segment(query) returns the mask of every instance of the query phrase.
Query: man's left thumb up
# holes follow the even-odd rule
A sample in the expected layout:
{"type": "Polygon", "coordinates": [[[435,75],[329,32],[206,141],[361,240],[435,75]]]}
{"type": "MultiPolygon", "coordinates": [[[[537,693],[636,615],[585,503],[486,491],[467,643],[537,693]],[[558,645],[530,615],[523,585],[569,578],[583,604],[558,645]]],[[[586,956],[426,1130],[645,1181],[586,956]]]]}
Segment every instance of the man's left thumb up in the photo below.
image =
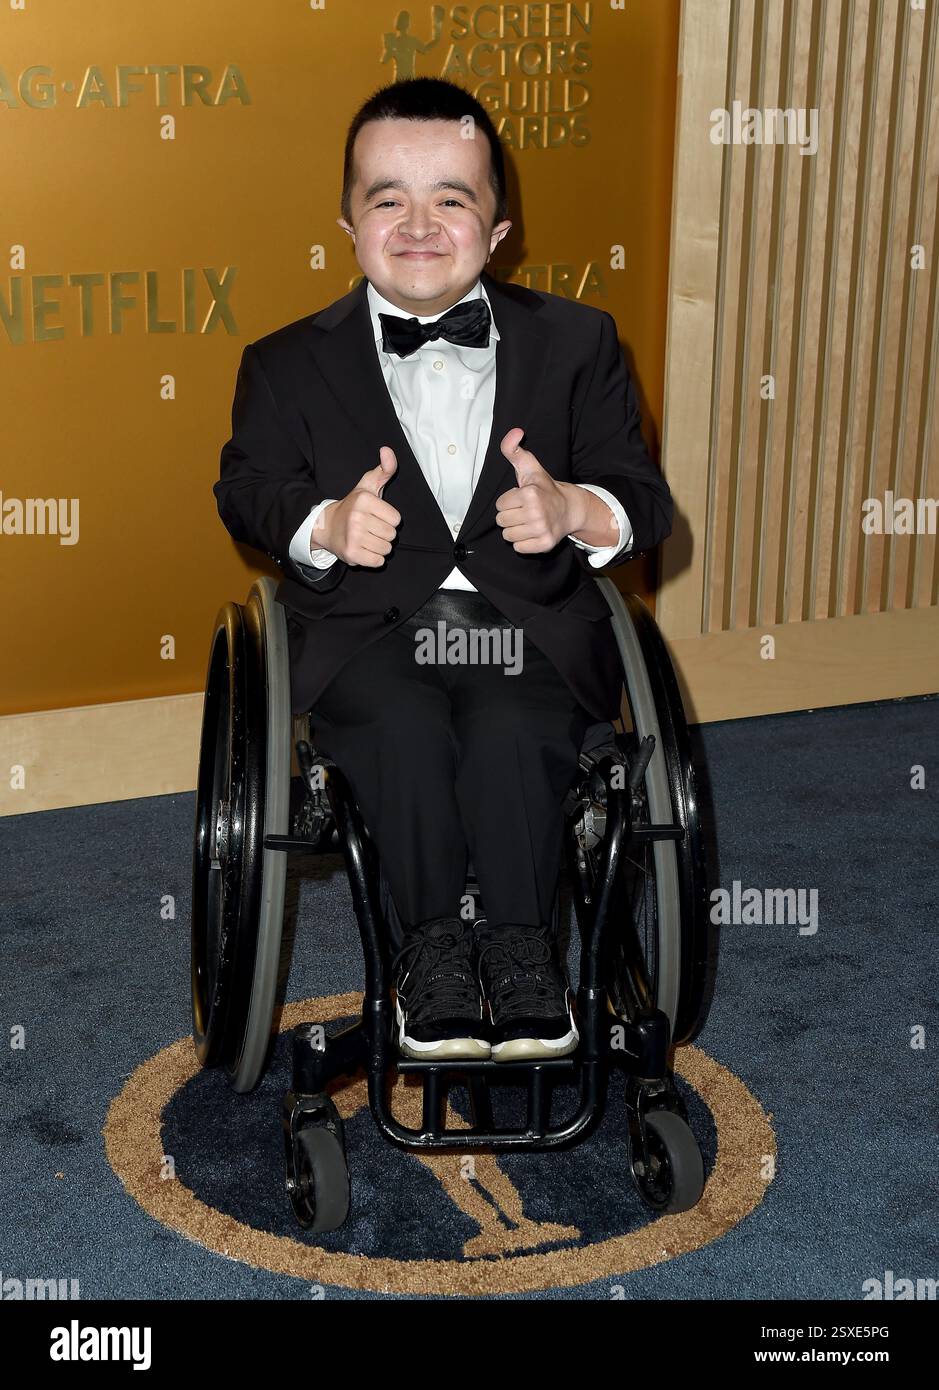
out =
{"type": "Polygon", "coordinates": [[[533,454],[519,445],[525,433],[524,429],[515,427],[504,436],[500,446],[504,455],[515,469],[517,485],[522,486],[534,482],[537,476],[545,472],[533,454]]]}

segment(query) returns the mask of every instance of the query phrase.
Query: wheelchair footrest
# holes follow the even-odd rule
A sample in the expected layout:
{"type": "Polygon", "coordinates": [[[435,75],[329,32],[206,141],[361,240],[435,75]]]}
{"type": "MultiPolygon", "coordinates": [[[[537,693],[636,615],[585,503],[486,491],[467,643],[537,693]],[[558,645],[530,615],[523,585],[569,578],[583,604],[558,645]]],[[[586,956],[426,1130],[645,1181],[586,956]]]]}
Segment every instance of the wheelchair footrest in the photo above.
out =
{"type": "Polygon", "coordinates": [[[475,1073],[496,1077],[510,1073],[534,1070],[554,1072],[572,1072],[577,1064],[576,1056],[568,1056],[535,1060],[525,1059],[514,1062],[501,1062],[488,1059],[474,1060],[469,1059],[439,1060],[419,1059],[402,1056],[396,1059],[395,1065],[399,1073],[414,1072],[434,1072],[475,1073]]]}
{"type": "Polygon", "coordinates": [[[583,1128],[596,1099],[595,1068],[585,1065],[575,1056],[511,1062],[456,1059],[448,1062],[397,1057],[395,1065],[399,1075],[419,1075],[423,1085],[421,1130],[407,1130],[392,1121],[387,1136],[410,1147],[503,1148],[552,1146],[566,1141],[583,1128]],[[490,1085],[508,1081],[526,1092],[526,1116],[523,1128],[498,1128],[493,1121],[490,1085]],[[552,1129],[550,1121],[552,1084],[576,1079],[578,1072],[590,1075],[588,1106],[582,1093],[577,1114],[552,1129]],[[468,1090],[472,1113],[470,1125],[464,1128],[447,1128],[444,1116],[449,1086],[464,1082],[468,1090]]]}

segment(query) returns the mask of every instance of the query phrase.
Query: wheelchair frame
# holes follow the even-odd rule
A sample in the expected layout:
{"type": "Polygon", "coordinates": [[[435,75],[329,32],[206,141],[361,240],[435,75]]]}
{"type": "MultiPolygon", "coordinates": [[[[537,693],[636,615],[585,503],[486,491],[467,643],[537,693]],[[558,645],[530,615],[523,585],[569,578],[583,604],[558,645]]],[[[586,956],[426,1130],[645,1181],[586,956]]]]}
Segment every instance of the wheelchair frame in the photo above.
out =
{"type": "Polygon", "coordinates": [[[193,1039],[202,1066],[223,1066],[235,1092],[250,1092],[263,1073],[269,1048],[282,941],[287,852],[343,852],[363,949],[366,981],[361,1018],[328,1038],[316,1022],[295,1027],[292,1037],[292,1084],[282,1107],[288,1194],[300,1225],[319,1231],[337,1228],[349,1210],[349,1186],[342,1121],[327,1088],[331,1082],[366,1069],[370,1110],[385,1139],[401,1148],[470,1151],[558,1148],[583,1136],[599,1118],[611,1067],[625,1074],[631,1174],[643,1201],[653,1210],[675,1212],[694,1206],[703,1191],[703,1162],[669,1066],[673,1047],[692,1041],[706,1023],[715,966],[698,803],[687,728],[674,671],[654,619],[637,595],[622,596],[609,579],[596,580],[607,601],[623,668],[632,729],[620,734],[602,723],[589,730],[566,808],[566,851],[580,942],[580,974],[576,1003],[580,1042],[570,1057],[519,1062],[419,1060],[399,1055],[394,1041],[389,969],[387,891],[376,852],[342,770],[300,738],[295,742],[304,798],[290,826],[290,773],[293,736],[285,618],[269,577],[255,582],[244,606],[228,602],[218,614],[209,657],[201,740],[193,865],[192,968],[193,1039]],[[391,1112],[387,1082],[392,1072],[419,1077],[423,1088],[421,1129],[404,1127],[391,1112]],[[526,1122],[521,1129],[498,1128],[493,1121],[490,1086],[504,1082],[526,1087],[526,1122]],[[466,1084],[472,1114],[469,1129],[447,1128],[444,1104],[451,1084],[466,1084]],[[572,1082],[580,1088],[577,1109],[552,1126],[551,1099],[556,1082],[572,1082]],[[643,921],[654,898],[654,941],[638,929],[637,887],[643,921]]]}

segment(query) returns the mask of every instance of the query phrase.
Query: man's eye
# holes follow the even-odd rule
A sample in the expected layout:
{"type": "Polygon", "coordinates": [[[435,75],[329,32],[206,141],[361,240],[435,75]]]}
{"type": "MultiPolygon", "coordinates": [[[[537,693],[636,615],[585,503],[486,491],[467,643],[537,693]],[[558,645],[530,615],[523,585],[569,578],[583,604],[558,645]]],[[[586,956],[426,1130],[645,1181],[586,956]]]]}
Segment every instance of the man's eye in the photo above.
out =
{"type": "MultiPolygon", "coordinates": [[[[375,205],[376,209],[395,205],[397,200],[390,199],[386,199],[375,205]]],[[[462,207],[463,205],[461,201],[455,198],[444,199],[443,202],[454,204],[455,206],[462,207]]]]}

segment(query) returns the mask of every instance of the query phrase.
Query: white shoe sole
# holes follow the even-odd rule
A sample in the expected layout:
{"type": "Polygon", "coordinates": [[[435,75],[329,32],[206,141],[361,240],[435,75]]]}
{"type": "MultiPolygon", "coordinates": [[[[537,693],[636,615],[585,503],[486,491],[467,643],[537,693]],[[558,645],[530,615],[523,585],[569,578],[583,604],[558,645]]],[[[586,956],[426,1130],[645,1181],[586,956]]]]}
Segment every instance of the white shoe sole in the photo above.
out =
{"type": "Polygon", "coordinates": [[[559,1039],[517,1038],[493,1045],[491,1049],[491,1057],[493,1061],[510,1061],[538,1059],[569,1055],[575,1051],[579,1041],[579,1034],[575,1028],[559,1039]]]}
{"type": "Polygon", "coordinates": [[[569,1055],[575,1051],[579,1042],[579,1035],[570,1003],[570,989],[565,994],[570,1025],[569,1031],[558,1039],[543,1039],[532,1037],[511,1039],[491,1045],[491,1060],[496,1061],[505,1061],[534,1060],[569,1055]]]}
{"type": "Polygon", "coordinates": [[[484,1060],[489,1059],[491,1052],[490,1045],[487,1040],[469,1037],[444,1039],[429,1041],[414,1040],[406,1035],[403,1012],[396,997],[395,1008],[398,1037],[397,1044],[399,1051],[404,1055],[416,1059],[438,1058],[449,1059],[484,1060]]]}

